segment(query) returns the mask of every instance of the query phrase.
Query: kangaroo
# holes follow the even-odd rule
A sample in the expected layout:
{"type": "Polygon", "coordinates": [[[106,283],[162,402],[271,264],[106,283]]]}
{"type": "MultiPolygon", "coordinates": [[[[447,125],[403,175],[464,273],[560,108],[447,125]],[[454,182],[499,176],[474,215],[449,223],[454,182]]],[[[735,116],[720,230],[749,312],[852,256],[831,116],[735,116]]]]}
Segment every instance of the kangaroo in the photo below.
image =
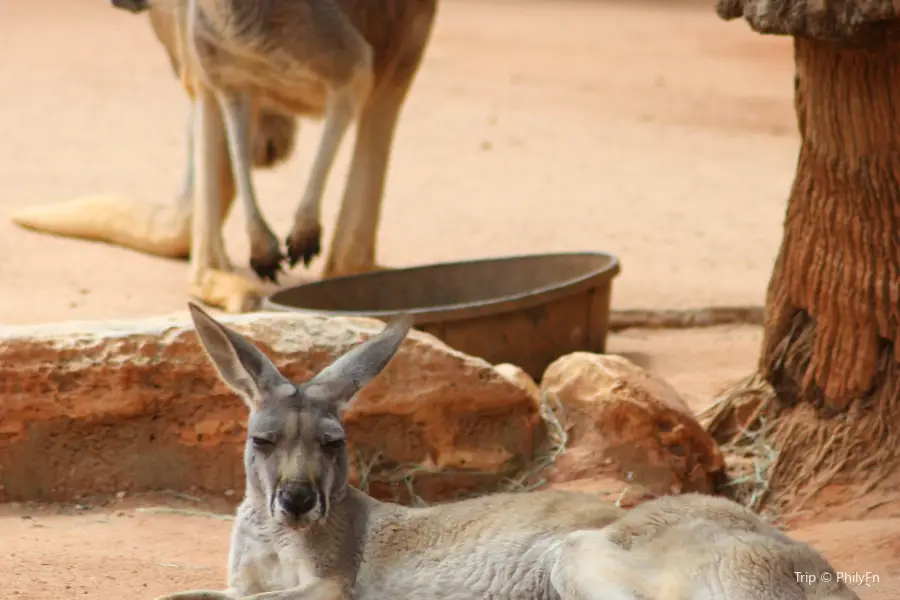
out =
{"type": "MultiPolygon", "coordinates": [[[[164,49],[173,72],[178,78],[190,100],[192,109],[194,96],[193,76],[190,72],[191,63],[187,53],[185,35],[187,24],[187,12],[189,0],[139,0],[112,0],[113,6],[135,13],[147,13],[155,36],[164,49]]],[[[297,128],[297,120],[270,107],[256,107],[253,113],[254,120],[251,124],[251,163],[255,168],[273,168],[288,159],[293,152],[297,128]]],[[[179,201],[182,214],[190,214],[193,208],[191,203],[194,182],[193,145],[193,133],[194,111],[191,110],[186,135],[187,140],[186,167],[179,201]]],[[[225,160],[220,162],[218,169],[220,176],[220,201],[223,215],[227,215],[234,193],[234,181],[229,161],[225,160]]]]}
{"type": "Polygon", "coordinates": [[[149,14],[154,30],[191,101],[190,133],[187,137],[190,156],[178,205],[174,212],[103,197],[80,199],[57,206],[31,208],[12,216],[20,226],[61,235],[106,241],[156,254],[190,258],[188,282],[191,297],[233,313],[256,309],[263,294],[258,285],[236,274],[225,250],[221,227],[235,194],[243,208],[251,248],[250,267],[262,281],[277,281],[285,263],[292,268],[302,261],[307,268],[321,251],[321,206],[325,185],[347,129],[356,121],[353,153],[324,276],[329,277],[380,269],[375,261],[377,232],[393,140],[401,111],[429,42],[438,0],[111,0],[114,7],[149,14]],[[259,209],[251,172],[253,164],[270,163],[291,153],[296,118],[324,118],[324,132],[286,241],[286,254],[259,209]]]}
{"type": "Polygon", "coordinates": [[[192,243],[192,284],[202,283],[208,269],[230,270],[220,238],[216,180],[212,175],[220,145],[212,143],[224,136],[240,202],[244,209],[251,250],[250,268],[261,278],[276,281],[284,259],[293,267],[302,260],[306,266],[320,252],[322,195],[338,150],[349,126],[358,121],[354,151],[333,243],[325,269],[326,277],[375,269],[375,245],[388,160],[398,117],[427,45],[436,11],[436,0],[270,0],[261,3],[242,0],[188,0],[186,42],[194,91],[195,216],[192,243]],[[287,257],[281,254],[280,244],[259,211],[250,166],[249,127],[255,105],[274,106],[284,114],[324,118],[324,130],[305,190],[296,209],[294,223],[286,241],[287,257]]]}
{"type": "Polygon", "coordinates": [[[190,303],[189,308],[201,344],[222,381],[241,397],[250,410],[244,457],[246,492],[237,512],[230,545],[227,589],[178,592],[157,600],[231,600],[250,597],[259,600],[432,600],[439,597],[454,600],[553,600],[568,599],[615,600],[859,600],[839,584],[815,587],[813,595],[800,595],[809,590],[782,577],[785,568],[827,569],[827,564],[811,548],[792,540],[733,502],[696,496],[657,500],[627,512],[589,494],[549,490],[517,494],[505,493],[416,509],[376,500],[348,485],[348,460],[342,414],[358,392],[389,365],[412,325],[408,315],[393,319],[381,332],[355,347],[303,384],[289,381],[254,343],[190,303]],[[681,570],[679,560],[690,566],[681,570]]]}

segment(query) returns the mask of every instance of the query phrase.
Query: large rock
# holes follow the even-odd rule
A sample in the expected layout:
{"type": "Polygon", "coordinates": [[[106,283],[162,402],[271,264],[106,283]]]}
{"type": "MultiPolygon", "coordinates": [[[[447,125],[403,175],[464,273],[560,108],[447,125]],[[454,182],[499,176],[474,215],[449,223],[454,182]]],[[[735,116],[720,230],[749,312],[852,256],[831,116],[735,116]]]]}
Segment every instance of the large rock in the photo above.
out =
{"type": "Polygon", "coordinates": [[[499,373],[527,392],[538,401],[540,397],[540,389],[534,381],[531,376],[520,367],[510,363],[502,363],[495,365],[494,369],[499,373]]]}
{"type": "Polygon", "coordinates": [[[556,462],[548,481],[555,483],[609,476],[634,483],[656,495],[694,491],[711,493],[724,476],[724,460],[718,445],[696,420],[687,405],[670,385],[646,372],[622,357],[579,352],[562,357],[549,366],[542,379],[542,393],[555,396],[561,406],[568,437],[566,451],[556,462]]]}
{"type": "MultiPolygon", "coordinates": [[[[196,339],[186,314],[139,321],[96,323],[87,322],[0,329],[0,500],[59,500],[84,495],[155,489],[223,491],[243,489],[242,455],[247,409],[218,379],[196,339]]],[[[430,501],[490,488],[526,464],[547,433],[535,397],[482,360],[457,352],[428,334],[413,330],[388,368],[361,393],[345,415],[351,454],[355,459],[354,479],[376,496],[406,499],[413,494],[430,501]]],[[[288,376],[300,381],[310,378],[338,355],[384,327],[377,320],[258,313],[221,319],[254,339],[288,376]]]]}

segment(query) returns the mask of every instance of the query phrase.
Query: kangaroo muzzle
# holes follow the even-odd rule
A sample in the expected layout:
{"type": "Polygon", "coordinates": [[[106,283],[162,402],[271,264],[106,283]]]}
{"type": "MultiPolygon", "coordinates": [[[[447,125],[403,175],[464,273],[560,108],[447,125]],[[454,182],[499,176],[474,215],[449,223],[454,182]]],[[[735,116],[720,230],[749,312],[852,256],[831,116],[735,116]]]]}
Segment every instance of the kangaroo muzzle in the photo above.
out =
{"type": "Polygon", "coordinates": [[[314,487],[308,484],[302,484],[280,489],[277,493],[277,501],[281,508],[291,516],[296,519],[302,517],[307,514],[315,508],[318,500],[314,487]]]}

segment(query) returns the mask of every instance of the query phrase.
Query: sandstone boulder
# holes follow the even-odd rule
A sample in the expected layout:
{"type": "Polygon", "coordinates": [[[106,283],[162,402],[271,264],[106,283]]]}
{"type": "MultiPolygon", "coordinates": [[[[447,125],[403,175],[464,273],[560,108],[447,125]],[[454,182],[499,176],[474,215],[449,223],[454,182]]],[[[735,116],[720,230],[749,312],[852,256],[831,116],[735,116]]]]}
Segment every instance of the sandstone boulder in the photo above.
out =
{"type": "Polygon", "coordinates": [[[648,500],[654,499],[656,495],[637,483],[624,481],[615,477],[602,475],[593,477],[553,483],[547,486],[552,489],[567,491],[593,494],[609,502],[624,508],[632,508],[648,500]]]}
{"type": "Polygon", "coordinates": [[[548,478],[553,483],[609,476],[636,484],[657,495],[694,491],[711,493],[724,476],[724,460],[718,445],[699,423],[674,388],[621,357],[580,352],[562,357],[549,366],[542,379],[541,393],[553,395],[560,405],[568,437],[567,450],[557,461],[548,478]]]}
{"type": "Polygon", "coordinates": [[[539,388],[530,375],[519,366],[509,363],[502,363],[495,366],[495,370],[530,394],[539,401],[541,393],[539,388]]]}
{"type": "MultiPolygon", "coordinates": [[[[162,489],[220,492],[243,489],[242,453],[247,412],[242,402],[220,382],[206,359],[186,314],[129,322],[85,322],[0,329],[0,501],[61,500],[83,495],[162,489]]],[[[547,434],[536,397],[482,360],[457,352],[428,334],[413,330],[388,368],[358,395],[345,416],[356,483],[374,495],[405,500],[412,494],[430,501],[488,489],[526,465],[547,434]]],[[[298,381],[306,380],[343,352],[380,330],[384,324],[377,320],[259,313],[220,318],[254,340],[288,375],[298,381]]]]}

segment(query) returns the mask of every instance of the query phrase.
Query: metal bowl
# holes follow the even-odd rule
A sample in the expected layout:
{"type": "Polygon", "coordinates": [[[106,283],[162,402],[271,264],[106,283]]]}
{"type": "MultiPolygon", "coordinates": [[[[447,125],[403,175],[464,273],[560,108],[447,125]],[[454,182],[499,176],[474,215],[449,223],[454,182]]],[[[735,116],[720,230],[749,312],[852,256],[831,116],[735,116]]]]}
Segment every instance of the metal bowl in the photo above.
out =
{"type": "Polygon", "coordinates": [[[593,252],[526,255],[427,265],[332,278],[282,289],[263,301],[263,309],[346,316],[362,316],[387,319],[401,311],[412,313],[417,329],[430,333],[457,350],[497,363],[508,362],[518,365],[538,381],[551,361],[565,354],[577,351],[604,352],[609,318],[612,280],[620,271],[618,259],[610,254],[593,252]]]}

